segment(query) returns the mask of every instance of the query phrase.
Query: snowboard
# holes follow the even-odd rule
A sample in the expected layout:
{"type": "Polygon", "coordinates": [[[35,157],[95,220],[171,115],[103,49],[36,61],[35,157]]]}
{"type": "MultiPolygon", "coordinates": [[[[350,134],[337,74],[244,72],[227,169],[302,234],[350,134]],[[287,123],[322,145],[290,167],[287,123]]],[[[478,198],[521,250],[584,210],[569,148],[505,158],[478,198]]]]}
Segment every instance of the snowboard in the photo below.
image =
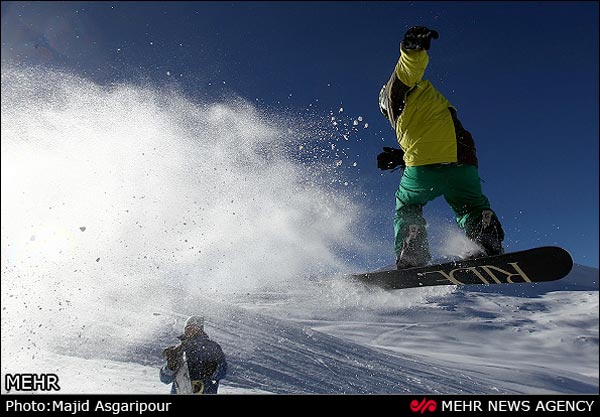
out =
{"type": "Polygon", "coordinates": [[[551,247],[541,247],[489,257],[485,257],[467,260],[459,260],[440,264],[401,270],[388,270],[349,275],[351,280],[370,286],[376,286],[388,290],[446,285],[499,284],[510,284],[543,282],[559,280],[564,277],[571,271],[573,264],[572,256],[563,248],[551,247]]]}
{"type": "Polygon", "coordinates": [[[177,371],[175,377],[175,381],[177,385],[177,394],[187,395],[194,393],[191,379],[189,373],[189,369],[185,352],[182,352],[181,364],[177,371]]]}

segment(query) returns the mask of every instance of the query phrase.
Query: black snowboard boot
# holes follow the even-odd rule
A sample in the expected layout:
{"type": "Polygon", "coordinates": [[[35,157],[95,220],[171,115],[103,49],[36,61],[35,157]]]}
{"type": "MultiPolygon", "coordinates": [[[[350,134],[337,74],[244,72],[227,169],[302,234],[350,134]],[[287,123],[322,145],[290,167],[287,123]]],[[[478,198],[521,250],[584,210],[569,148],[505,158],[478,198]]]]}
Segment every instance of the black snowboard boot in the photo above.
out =
{"type": "Polygon", "coordinates": [[[483,253],[477,255],[481,256],[489,256],[500,255],[504,253],[502,242],[504,239],[504,232],[500,223],[496,215],[490,210],[483,210],[481,214],[476,221],[470,224],[466,231],[467,237],[477,243],[482,249],[483,253]]]}
{"type": "Polygon", "coordinates": [[[431,258],[428,245],[426,231],[422,226],[414,225],[409,225],[408,230],[408,234],[403,243],[403,246],[401,252],[396,259],[397,270],[423,266],[427,265],[431,258]]]}

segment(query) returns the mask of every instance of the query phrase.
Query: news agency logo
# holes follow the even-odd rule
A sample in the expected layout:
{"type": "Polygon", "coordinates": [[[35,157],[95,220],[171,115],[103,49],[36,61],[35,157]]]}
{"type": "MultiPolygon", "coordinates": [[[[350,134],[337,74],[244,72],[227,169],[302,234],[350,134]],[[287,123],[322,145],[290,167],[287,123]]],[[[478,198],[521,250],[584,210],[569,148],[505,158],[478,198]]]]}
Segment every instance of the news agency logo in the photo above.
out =
{"type": "Polygon", "coordinates": [[[5,374],[5,388],[7,392],[13,391],[60,391],[60,387],[58,384],[59,380],[58,375],[52,374],[19,373],[21,374],[5,374]]]}
{"type": "Polygon", "coordinates": [[[412,400],[410,404],[410,408],[412,412],[422,414],[426,412],[435,412],[437,408],[437,402],[433,399],[428,400],[424,397],[421,401],[416,400],[412,400]]]}

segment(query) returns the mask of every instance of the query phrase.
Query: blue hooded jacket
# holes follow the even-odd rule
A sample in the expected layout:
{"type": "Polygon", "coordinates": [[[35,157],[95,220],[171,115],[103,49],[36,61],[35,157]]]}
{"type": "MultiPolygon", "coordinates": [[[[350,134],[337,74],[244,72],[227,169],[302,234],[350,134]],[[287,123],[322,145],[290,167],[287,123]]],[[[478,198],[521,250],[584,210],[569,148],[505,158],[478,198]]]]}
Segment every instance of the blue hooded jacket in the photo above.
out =
{"type": "MultiPolygon", "coordinates": [[[[219,386],[219,381],[226,375],[227,369],[227,363],[223,352],[219,344],[209,339],[208,335],[203,332],[199,334],[186,339],[184,335],[179,337],[182,341],[181,345],[186,355],[190,378],[192,382],[197,381],[201,382],[204,388],[202,394],[216,394],[219,386]]],[[[168,384],[172,383],[171,394],[178,393],[175,378],[178,369],[172,370],[165,364],[160,371],[160,378],[161,382],[168,384]]]]}

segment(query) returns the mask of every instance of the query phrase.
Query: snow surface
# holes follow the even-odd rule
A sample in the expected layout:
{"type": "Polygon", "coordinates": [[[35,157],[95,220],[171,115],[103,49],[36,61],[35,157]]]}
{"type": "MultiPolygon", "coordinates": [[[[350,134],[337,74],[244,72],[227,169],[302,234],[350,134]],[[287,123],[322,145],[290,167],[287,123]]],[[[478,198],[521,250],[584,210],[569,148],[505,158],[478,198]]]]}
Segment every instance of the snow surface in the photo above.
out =
{"type": "Polygon", "coordinates": [[[313,281],[315,294],[272,293],[239,295],[234,302],[195,297],[182,301],[181,307],[172,309],[151,308],[127,311],[88,305],[95,319],[77,331],[62,328],[66,337],[57,336],[47,345],[13,351],[4,349],[7,336],[3,335],[2,374],[30,371],[56,373],[60,377],[61,393],[124,393],[165,394],[169,388],[157,381],[162,349],[175,341],[188,314],[201,312],[207,316],[207,333],[222,345],[230,365],[229,375],[222,382],[222,394],[307,393],[319,394],[360,393],[498,394],[517,393],[598,393],[598,270],[576,266],[572,274],[561,281],[567,288],[575,282],[584,287],[577,290],[556,291],[556,283],[549,283],[550,292],[542,293],[545,284],[533,285],[531,295],[525,291],[519,296],[501,294],[503,286],[400,290],[388,292],[346,288],[344,301],[330,299],[328,304],[315,302],[316,293],[340,289],[340,279],[313,281]],[[144,330],[136,326],[144,322],[144,330]]]}
{"type": "MultiPolygon", "coordinates": [[[[169,393],[169,388],[158,380],[162,349],[174,343],[188,314],[204,314],[208,334],[222,345],[231,368],[219,391],[224,394],[459,393],[598,393],[598,269],[578,266],[562,281],[533,285],[433,287],[388,292],[351,285],[340,274],[361,271],[366,259],[380,267],[389,262],[390,239],[371,236],[367,228],[385,215],[382,208],[360,206],[363,191],[343,175],[355,161],[344,146],[356,131],[331,131],[331,121],[287,117],[262,111],[241,99],[223,103],[199,103],[168,89],[131,85],[98,86],[82,78],[48,69],[2,67],[2,204],[1,381],[7,373],[57,373],[62,393],[169,393]]],[[[465,237],[452,228],[438,228],[432,251],[436,256],[455,255],[465,248],[465,237]]],[[[432,218],[432,230],[441,220],[432,218]]]]}

